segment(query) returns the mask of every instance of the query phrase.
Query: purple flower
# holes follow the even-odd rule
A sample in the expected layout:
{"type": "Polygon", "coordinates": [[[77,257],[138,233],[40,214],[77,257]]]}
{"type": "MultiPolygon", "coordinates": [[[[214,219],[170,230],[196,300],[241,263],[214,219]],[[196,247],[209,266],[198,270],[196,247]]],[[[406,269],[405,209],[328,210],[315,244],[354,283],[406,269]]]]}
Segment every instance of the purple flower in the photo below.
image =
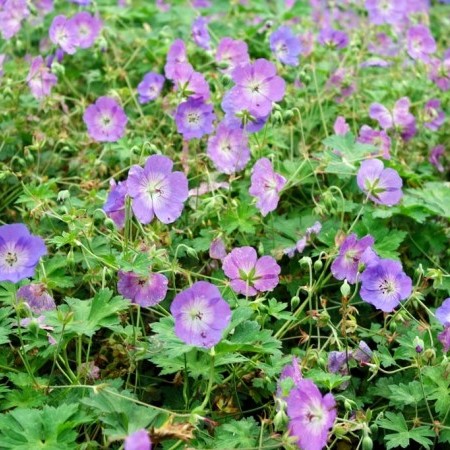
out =
{"type": "Polygon", "coordinates": [[[445,153],[445,149],[443,145],[439,145],[437,146],[436,146],[431,150],[429,158],[429,162],[435,166],[439,172],[443,173],[445,170],[443,165],[440,159],[444,154],[445,153]]]}
{"type": "Polygon", "coordinates": [[[328,355],[328,371],[332,373],[337,373],[342,371],[342,369],[346,368],[346,367],[348,360],[348,356],[351,356],[345,351],[331,351],[328,355]]]}
{"type": "Polygon", "coordinates": [[[326,87],[335,91],[336,95],[335,101],[338,103],[342,103],[348,97],[353,94],[356,88],[353,75],[350,71],[345,68],[339,68],[331,74],[328,80],[327,79],[326,87]]]}
{"type": "Polygon", "coordinates": [[[53,20],[49,30],[49,35],[50,39],[53,43],[57,45],[65,52],[69,54],[74,54],[78,45],[78,30],[73,20],[69,20],[63,15],[57,15],[53,20]]]}
{"type": "Polygon", "coordinates": [[[87,12],[83,11],[76,14],[69,20],[74,29],[76,34],[76,39],[77,45],[81,48],[88,48],[92,46],[97,38],[102,28],[102,21],[98,18],[93,16],[87,12]]]}
{"type": "Polygon", "coordinates": [[[281,272],[281,268],[271,256],[263,256],[258,258],[255,249],[247,246],[233,249],[224,259],[222,267],[225,275],[231,279],[231,287],[236,292],[248,296],[254,296],[259,292],[272,291],[278,284],[279,280],[278,276],[281,272]]]}
{"type": "Polygon", "coordinates": [[[200,281],[195,283],[189,288],[176,295],[171,305],[170,310],[175,319],[175,334],[183,341],[187,344],[207,348],[211,348],[221,340],[223,331],[227,327],[230,322],[231,316],[231,310],[227,302],[223,299],[219,290],[215,285],[207,282],[200,281]]]}
{"type": "Polygon", "coordinates": [[[139,103],[144,104],[154,100],[159,96],[162,90],[165,80],[164,76],[153,72],[148,72],[144,77],[137,87],[137,91],[139,95],[139,103]]]}
{"type": "Polygon", "coordinates": [[[346,119],[342,116],[338,116],[334,124],[333,128],[336,135],[344,135],[350,132],[350,128],[346,121],[346,119]]]}
{"type": "Polygon", "coordinates": [[[29,277],[34,276],[35,268],[41,257],[47,254],[46,246],[43,239],[37,236],[31,235],[25,225],[20,224],[11,224],[0,226],[0,281],[8,281],[15,283],[29,277]]]}
{"type": "Polygon", "coordinates": [[[177,38],[173,43],[169,49],[167,56],[167,61],[165,67],[165,74],[166,78],[172,80],[174,70],[177,64],[184,63],[188,62],[187,57],[186,45],[183,40],[177,38]]]}
{"type": "Polygon", "coordinates": [[[370,266],[365,269],[361,276],[361,285],[360,295],[363,300],[373,305],[377,308],[385,312],[392,312],[399,304],[403,300],[410,296],[412,289],[412,280],[404,272],[400,262],[389,259],[380,259],[378,263],[370,266]]]}
{"type": "Polygon", "coordinates": [[[173,163],[168,157],[159,155],[152,155],[147,160],[144,167],[133,165],[130,169],[127,181],[128,194],[133,200],[132,206],[134,214],[139,221],[144,224],[150,223],[155,216],[162,222],[166,224],[172,223],[179,218],[184,207],[184,203],[188,196],[188,181],[185,175],[181,172],[172,172],[173,163]]]}
{"type": "Polygon", "coordinates": [[[81,365],[77,367],[77,374],[82,377],[88,379],[92,381],[96,380],[100,378],[100,367],[96,366],[94,361],[90,361],[88,362],[82,363],[81,365]]]}
{"type": "Polygon", "coordinates": [[[214,259],[223,260],[227,255],[225,244],[221,238],[217,237],[211,242],[209,250],[209,254],[210,258],[214,259]]]}
{"type": "Polygon", "coordinates": [[[236,85],[231,90],[235,95],[231,98],[257,117],[264,117],[271,113],[272,107],[272,102],[282,101],[285,93],[285,81],[280,77],[276,75],[276,68],[274,64],[264,59],[257,59],[254,63],[240,66],[235,68],[232,73],[232,78],[236,85]]]}
{"type": "Polygon", "coordinates": [[[437,320],[444,326],[450,326],[450,297],[443,301],[442,305],[436,309],[435,315],[437,320]]]}
{"type": "Polygon", "coordinates": [[[306,32],[299,35],[299,37],[301,48],[301,54],[306,57],[310,55],[313,51],[315,40],[315,36],[312,32],[308,31],[306,31],[306,32]]]}
{"type": "Polygon", "coordinates": [[[296,386],[302,379],[302,375],[301,370],[299,366],[299,362],[297,358],[293,357],[292,363],[287,365],[283,368],[278,381],[277,385],[277,389],[276,396],[281,399],[286,400],[289,394],[290,390],[296,386]],[[293,385],[289,391],[285,392],[283,389],[282,382],[288,378],[292,379],[293,385]]]}
{"type": "Polygon", "coordinates": [[[320,32],[318,37],[318,41],[321,45],[341,49],[347,47],[349,42],[349,39],[346,33],[340,30],[336,30],[331,28],[325,28],[320,32]]]}
{"type": "Polygon", "coordinates": [[[333,426],[337,415],[335,399],[331,393],[322,396],[316,385],[310,379],[302,379],[297,384],[296,388],[290,391],[287,401],[287,412],[290,420],[289,425],[289,430],[291,435],[297,438],[297,443],[302,450],[320,450],[326,446],[329,431],[333,426]]]}
{"type": "Polygon", "coordinates": [[[204,17],[200,16],[192,23],[192,36],[195,43],[200,47],[206,50],[210,50],[210,40],[211,40],[208,29],[208,21],[204,17]]]}
{"type": "Polygon", "coordinates": [[[170,10],[171,6],[171,5],[163,0],[156,0],[156,7],[162,12],[166,12],[170,10]]]}
{"type": "Polygon", "coordinates": [[[428,65],[430,79],[434,82],[439,89],[445,92],[450,89],[450,54],[444,56],[442,60],[435,58],[430,58],[429,67],[428,65]]]}
{"type": "Polygon", "coordinates": [[[252,170],[251,181],[249,192],[252,196],[257,198],[257,202],[256,205],[261,212],[264,217],[270,212],[276,210],[279,200],[279,194],[285,185],[287,180],[281,175],[275,172],[271,162],[266,158],[260,158],[255,164],[252,170]]]}
{"type": "Polygon", "coordinates": [[[124,450],[152,450],[152,444],[148,432],[144,429],[140,429],[131,434],[125,438],[124,445],[124,450]]]}
{"type": "Polygon", "coordinates": [[[53,86],[57,83],[57,76],[50,71],[46,65],[44,60],[42,56],[38,56],[33,58],[27,78],[27,82],[33,97],[39,100],[49,95],[53,86]]]}
{"type": "Polygon", "coordinates": [[[425,105],[424,118],[425,122],[424,126],[428,128],[433,131],[437,131],[441,127],[445,120],[445,114],[441,108],[441,103],[439,99],[430,99],[425,105]]]}
{"type": "Polygon", "coordinates": [[[204,102],[201,98],[198,99],[190,98],[178,106],[175,116],[176,123],[178,132],[182,134],[185,140],[190,140],[194,138],[200,138],[207,134],[211,134],[214,128],[213,124],[215,117],[213,106],[204,102]]]}
{"type": "Polygon", "coordinates": [[[272,33],[269,40],[270,44],[270,49],[281,63],[292,66],[297,66],[299,62],[298,60],[301,52],[301,46],[300,41],[296,35],[292,31],[289,27],[283,26],[272,33]]]}
{"type": "Polygon", "coordinates": [[[182,96],[186,98],[201,99],[205,101],[209,99],[210,95],[210,88],[204,76],[200,72],[195,72],[192,66],[188,63],[178,63],[174,69],[172,79],[175,84],[176,90],[181,92],[182,96]]]}
{"type": "Polygon", "coordinates": [[[384,130],[388,130],[393,127],[399,130],[404,140],[409,140],[416,134],[415,120],[414,116],[409,112],[410,102],[409,97],[403,97],[395,103],[392,113],[384,106],[378,103],[373,103],[370,105],[369,116],[373,119],[377,121],[384,130]]]}
{"type": "Polygon", "coordinates": [[[108,195],[107,199],[103,207],[103,209],[108,217],[112,219],[119,230],[123,228],[125,224],[126,217],[125,206],[125,199],[128,194],[127,189],[127,185],[126,181],[122,181],[117,184],[114,179],[110,179],[110,191],[108,195]]]}
{"type": "Polygon", "coordinates": [[[198,186],[193,188],[189,190],[188,195],[190,197],[198,197],[210,192],[213,192],[219,189],[229,189],[230,186],[228,182],[207,181],[209,182],[201,182],[198,186]]]}
{"type": "Polygon", "coordinates": [[[331,266],[331,271],[334,277],[339,280],[343,280],[346,279],[348,283],[352,284],[356,283],[358,277],[361,260],[362,257],[367,248],[373,246],[374,240],[372,236],[368,235],[358,240],[356,234],[351,234],[344,241],[339,250],[339,254],[333,262],[331,266]]]}
{"type": "Polygon", "coordinates": [[[90,137],[99,142],[115,142],[123,137],[128,119],[124,111],[114,98],[103,96],[96,100],[96,102],[88,107],[84,112],[83,119],[87,127],[90,137]]]}
{"type": "Polygon", "coordinates": [[[307,228],[303,237],[297,241],[295,246],[283,249],[283,253],[286,254],[290,259],[294,256],[296,251],[302,253],[307,245],[311,240],[313,235],[319,234],[322,228],[322,224],[317,220],[312,226],[307,228]]]}
{"type": "Polygon", "coordinates": [[[9,40],[20,31],[22,22],[30,13],[26,0],[7,0],[0,4],[0,32],[5,40],[9,40]]]}
{"type": "Polygon", "coordinates": [[[392,56],[396,56],[399,52],[400,47],[392,39],[392,38],[385,33],[377,33],[374,38],[372,42],[368,46],[368,50],[373,53],[383,56],[391,57],[392,56]]]}
{"type": "Polygon", "coordinates": [[[122,296],[130,301],[143,307],[149,307],[154,306],[159,303],[165,298],[167,291],[168,279],[162,274],[150,272],[144,276],[133,272],[118,271],[118,283],[117,287],[118,291],[122,296]]]}
{"type": "Polygon", "coordinates": [[[352,354],[353,359],[357,361],[362,365],[369,363],[371,361],[373,352],[372,351],[369,346],[364,342],[366,341],[361,340],[357,349],[354,350],[352,354]]]}
{"type": "Polygon", "coordinates": [[[397,0],[393,1],[389,0],[366,0],[365,5],[369,15],[370,22],[376,25],[381,25],[385,23],[393,25],[401,23],[405,16],[405,11],[406,7],[405,0],[397,0]]]}
{"type": "Polygon", "coordinates": [[[357,141],[361,143],[368,144],[373,146],[378,147],[378,152],[376,155],[388,160],[392,157],[390,155],[391,139],[384,130],[375,130],[367,125],[363,125],[360,130],[359,135],[357,141]]]}
{"type": "Polygon", "coordinates": [[[233,174],[244,169],[250,158],[250,152],[248,144],[248,139],[246,133],[242,130],[229,128],[226,124],[221,122],[216,129],[216,134],[210,137],[208,141],[207,154],[213,163],[215,167],[219,172],[227,174],[233,174]]]}
{"type": "Polygon", "coordinates": [[[46,290],[44,284],[40,283],[34,283],[32,284],[26,285],[19,288],[16,295],[18,301],[26,302],[32,312],[36,314],[41,314],[43,311],[52,310],[56,308],[55,302],[53,298],[46,290]]]}
{"type": "Polygon", "coordinates": [[[445,327],[443,332],[442,332],[437,336],[439,341],[440,341],[443,346],[443,348],[444,352],[448,352],[450,349],[450,327],[449,325],[445,327]]]}
{"type": "Polygon", "coordinates": [[[357,175],[357,183],[359,187],[370,199],[376,203],[391,206],[397,204],[401,199],[403,195],[401,188],[402,188],[402,180],[396,170],[389,168],[385,169],[382,161],[375,159],[363,161],[357,175]]]}
{"type": "Polygon", "coordinates": [[[222,71],[226,73],[230,73],[238,66],[248,64],[250,63],[248,52],[248,48],[247,44],[243,41],[239,40],[234,40],[229,37],[225,37],[221,39],[218,45],[215,58],[218,63],[226,66],[222,71]]]}
{"type": "Polygon", "coordinates": [[[427,62],[430,60],[429,56],[436,52],[436,43],[428,27],[424,25],[417,25],[410,28],[407,34],[408,44],[407,51],[411,58],[425,62],[427,62]]]}

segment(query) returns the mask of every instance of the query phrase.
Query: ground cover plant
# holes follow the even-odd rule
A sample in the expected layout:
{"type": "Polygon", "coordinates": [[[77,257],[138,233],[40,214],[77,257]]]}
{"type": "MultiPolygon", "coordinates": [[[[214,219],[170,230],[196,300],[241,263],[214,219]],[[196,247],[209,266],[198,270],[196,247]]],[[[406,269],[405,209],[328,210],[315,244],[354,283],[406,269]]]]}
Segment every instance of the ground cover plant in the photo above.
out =
{"type": "Polygon", "coordinates": [[[448,181],[450,62],[450,6],[448,1],[324,0],[193,0],[189,1],[107,0],[0,0],[0,449],[297,449],[448,448],[450,444],[450,300],[449,247],[450,185],[448,181]]]}

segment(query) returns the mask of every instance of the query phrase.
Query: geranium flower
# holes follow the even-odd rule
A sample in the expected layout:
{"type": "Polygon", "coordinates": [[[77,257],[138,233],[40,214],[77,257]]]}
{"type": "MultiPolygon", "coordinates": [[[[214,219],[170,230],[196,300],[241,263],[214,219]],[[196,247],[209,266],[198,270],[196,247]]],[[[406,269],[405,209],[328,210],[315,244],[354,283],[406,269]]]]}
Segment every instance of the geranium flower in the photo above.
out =
{"type": "Polygon", "coordinates": [[[234,40],[229,37],[225,37],[221,39],[218,45],[215,58],[218,63],[227,66],[221,69],[224,73],[231,73],[235,67],[246,64],[250,62],[248,51],[248,47],[245,41],[238,40],[234,40]]]}
{"type": "Polygon", "coordinates": [[[429,56],[434,53],[435,53],[437,48],[436,43],[428,27],[424,25],[419,24],[410,28],[407,33],[407,38],[408,42],[407,51],[411,58],[422,61],[427,62],[430,60],[429,56]]]}
{"type": "Polygon", "coordinates": [[[176,295],[171,305],[170,310],[175,319],[175,333],[181,340],[190,345],[207,348],[210,348],[218,343],[222,337],[223,331],[229,324],[231,317],[231,310],[228,304],[222,297],[218,288],[210,283],[201,281],[195,283],[189,288],[176,295]]]}
{"type": "Polygon", "coordinates": [[[125,438],[124,445],[124,450],[152,450],[152,444],[148,432],[144,429],[139,429],[131,434],[125,438]]]}
{"type": "Polygon", "coordinates": [[[5,40],[9,40],[20,31],[23,20],[29,16],[30,11],[26,0],[6,0],[1,3],[0,18],[0,32],[5,40]]]}
{"type": "Polygon", "coordinates": [[[365,6],[368,12],[370,22],[376,25],[381,25],[385,23],[393,25],[401,23],[405,16],[406,0],[397,0],[393,1],[389,0],[365,0],[365,6]]]}
{"type": "Polygon", "coordinates": [[[54,44],[59,46],[64,52],[70,54],[74,54],[79,43],[78,40],[78,30],[76,27],[74,22],[63,15],[55,16],[49,29],[49,35],[50,39],[54,44]]]}
{"type": "Polygon", "coordinates": [[[439,99],[431,99],[425,104],[424,111],[424,122],[425,120],[424,126],[433,131],[437,131],[443,124],[445,120],[445,114],[441,107],[441,103],[439,99]]]}
{"type": "Polygon", "coordinates": [[[167,61],[165,67],[165,74],[166,78],[172,80],[175,68],[179,64],[188,62],[186,46],[183,40],[179,39],[176,39],[171,46],[167,54],[167,61]]]}
{"type": "Polygon", "coordinates": [[[178,132],[182,134],[185,140],[190,140],[194,138],[200,138],[207,134],[211,134],[214,128],[213,125],[215,118],[214,110],[212,105],[204,102],[202,98],[196,99],[190,98],[178,106],[175,116],[176,123],[178,132]]]}
{"type": "Polygon", "coordinates": [[[57,76],[50,71],[45,62],[42,56],[38,56],[33,58],[27,78],[27,82],[31,92],[34,97],[39,100],[49,95],[53,86],[57,83],[57,76]]]}
{"type": "Polygon", "coordinates": [[[162,90],[165,80],[164,76],[153,72],[148,72],[144,77],[137,87],[137,91],[139,95],[139,103],[144,104],[154,100],[159,96],[162,90]]]}
{"type": "Polygon", "coordinates": [[[437,320],[444,326],[449,326],[450,324],[450,297],[443,301],[442,305],[436,309],[435,315],[437,320]]]}
{"type": "Polygon", "coordinates": [[[184,97],[188,98],[208,100],[210,96],[210,89],[205,77],[201,73],[194,71],[193,67],[188,63],[178,63],[174,69],[172,77],[172,80],[175,84],[175,90],[181,92],[184,97]]]}
{"type": "Polygon", "coordinates": [[[372,145],[379,148],[377,155],[389,160],[391,158],[390,153],[391,143],[391,139],[384,130],[376,130],[367,125],[363,125],[359,131],[359,135],[357,141],[361,143],[372,145]]]}
{"type": "Polygon", "coordinates": [[[144,168],[134,165],[130,168],[127,183],[128,195],[133,199],[132,206],[133,211],[136,217],[141,223],[146,224],[151,222],[155,216],[162,222],[166,224],[174,222],[181,214],[184,207],[184,203],[188,196],[188,181],[183,172],[172,172],[173,162],[167,157],[159,155],[151,155],[146,162],[144,168]]]}
{"type": "Polygon", "coordinates": [[[443,145],[438,145],[431,149],[430,155],[429,158],[429,162],[434,165],[439,172],[443,173],[445,170],[443,165],[440,159],[444,154],[445,153],[445,149],[443,145]]]}
{"type": "Polygon", "coordinates": [[[225,274],[231,281],[230,285],[235,292],[248,296],[254,296],[259,292],[271,291],[278,285],[281,268],[271,256],[266,256],[258,257],[255,249],[248,246],[233,249],[223,260],[222,268],[225,274]]]}
{"type": "Polygon", "coordinates": [[[330,28],[326,28],[320,31],[318,38],[318,41],[321,45],[330,47],[340,49],[344,48],[348,46],[349,40],[348,35],[343,31],[330,28]]]}
{"type": "Polygon", "coordinates": [[[117,287],[118,291],[122,296],[130,301],[143,307],[151,307],[161,302],[166,297],[167,291],[168,279],[162,274],[150,272],[144,276],[133,272],[118,271],[118,283],[117,287]]]}
{"type": "Polygon", "coordinates": [[[211,39],[209,34],[208,25],[207,27],[208,21],[204,17],[200,16],[192,23],[192,36],[195,43],[200,47],[206,50],[210,50],[210,43],[211,39]]]}
{"type": "Polygon", "coordinates": [[[53,298],[47,291],[43,283],[33,283],[28,285],[22,286],[17,291],[16,297],[19,302],[25,302],[33,313],[40,314],[44,311],[52,310],[56,308],[56,304],[53,298]]]}
{"type": "Polygon", "coordinates": [[[0,281],[8,281],[15,283],[29,277],[34,276],[35,268],[41,257],[47,254],[47,250],[43,239],[37,236],[31,235],[26,226],[20,223],[18,224],[11,224],[0,226],[0,281]]]}
{"type": "Polygon", "coordinates": [[[114,179],[110,179],[110,191],[103,207],[103,209],[108,217],[112,219],[119,230],[123,228],[125,224],[126,215],[125,206],[125,201],[128,194],[126,181],[122,181],[117,184],[114,179]]]}
{"type": "Polygon", "coordinates": [[[104,96],[97,99],[95,103],[89,106],[84,112],[83,119],[87,127],[90,137],[99,142],[115,142],[122,138],[125,132],[125,128],[128,121],[124,111],[114,98],[104,96]]]}
{"type": "Polygon", "coordinates": [[[277,387],[276,396],[281,399],[286,400],[288,396],[291,389],[296,387],[298,383],[302,380],[302,375],[301,371],[298,358],[293,356],[292,363],[288,364],[283,368],[277,383],[277,387]],[[287,393],[283,388],[283,382],[287,379],[291,379],[292,385],[287,393]]]}
{"type": "Polygon", "coordinates": [[[357,174],[357,183],[359,187],[368,197],[370,199],[376,203],[391,206],[399,203],[403,195],[401,188],[402,188],[402,180],[396,170],[389,168],[385,169],[382,161],[375,159],[363,161],[357,174]]]}
{"type": "Polygon", "coordinates": [[[76,38],[77,45],[81,48],[88,48],[92,46],[100,33],[102,26],[102,22],[99,18],[92,15],[85,11],[83,11],[74,15],[70,20],[71,24],[75,30],[76,38]]]}
{"type": "Polygon", "coordinates": [[[271,50],[279,61],[287,65],[293,66],[297,66],[299,62],[299,56],[301,52],[301,46],[299,38],[295,35],[289,27],[282,26],[271,34],[269,40],[271,50]]]}
{"type": "Polygon", "coordinates": [[[380,259],[377,264],[369,265],[364,271],[361,276],[361,286],[360,295],[363,300],[373,305],[377,308],[385,312],[392,312],[400,303],[403,300],[410,296],[412,291],[412,280],[404,272],[400,262],[389,259],[380,259]]]}

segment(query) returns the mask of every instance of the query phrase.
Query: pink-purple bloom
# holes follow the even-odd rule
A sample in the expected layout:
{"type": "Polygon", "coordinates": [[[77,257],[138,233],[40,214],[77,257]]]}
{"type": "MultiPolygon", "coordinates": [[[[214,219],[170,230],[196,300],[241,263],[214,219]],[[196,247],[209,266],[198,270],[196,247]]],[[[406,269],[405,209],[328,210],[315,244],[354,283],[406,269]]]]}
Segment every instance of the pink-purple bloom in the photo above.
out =
{"type": "Polygon", "coordinates": [[[149,72],[144,76],[142,81],[138,84],[137,91],[139,95],[139,101],[141,104],[145,104],[156,99],[160,94],[162,90],[164,83],[165,79],[163,75],[153,72],[149,72]]]}
{"type": "Polygon", "coordinates": [[[229,37],[225,37],[221,39],[218,45],[215,58],[217,62],[226,66],[221,70],[226,73],[231,73],[235,67],[246,64],[249,64],[250,61],[248,51],[248,47],[245,41],[238,40],[234,40],[229,37]]]}
{"type": "Polygon", "coordinates": [[[76,14],[70,19],[71,25],[75,29],[76,39],[77,45],[81,48],[85,49],[91,47],[94,43],[98,36],[102,28],[102,21],[98,18],[85,11],[83,11],[76,14]]]}
{"type": "Polygon", "coordinates": [[[291,435],[297,438],[297,443],[302,450],[320,450],[326,446],[329,431],[333,426],[337,416],[336,405],[335,399],[330,392],[323,397],[319,390],[312,380],[306,379],[301,379],[291,391],[287,399],[287,411],[289,418],[289,430],[291,435]]]}
{"type": "Polygon", "coordinates": [[[206,18],[200,15],[192,24],[192,36],[195,43],[200,47],[206,50],[210,50],[210,43],[211,39],[209,33],[208,26],[208,22],[206,18]]]}
{"type": "Polygon", "coordinates": [[[113,220],[115,224],[119,230],[123,228],[125,224],[126,217],[125,206],[126,197],[128,194],[126,181],[121,181],[117,184],[114,179],[110,179],[110,191],[103,207],[103,209],[108,217],[113,220]]]}
{"type": "Polygon", "coordinates": [[[176,123],[178,132],[182,134],[185,140],[190,140],[196,138],[200,138],[207,134],[211,134],[214,128],[213,123],[215,119],[215,116],[212,104],[207,103],[206,104],[202,98],[190,98],[178,106],[175,116],[176,123]]]}
{"type": "Polygon", "coordinates": [[[245,247],[235,248],[224,258],[222,267],[225,274],[231,280],[230,284],[232,289],[236,292],[248,296],[255,296],[259,292],[271,291],[278,285],[281,269],[272,256],[266,256],[258,257],[255,249],[246,245],[245,247]]]}
{"type": "Polygon", "coordinates": [[[124,445],[124,450],[152,450],[152,444],[148,432],[144,429],[140,429],[131,434],[125,438],[124,445]]]}
{"type": "Polygon", "coordinates": [[[346,279],[348,283],[352,284],[356,283],[359,273],[360,264],[364,262],[363,256],[367,249],[373,246],[374,240],[372,236],[368,235],[360,239],[357,238],[356,234],[350,234],[345,240],[340,247],[338,255],[331,265],[331,271],[334,277],[339,280],[342,280],[346,279]]]}
{"type": "Polygon", "coordinates": [[[281,26],[270,35],[270,48],[278,60],[284,64],[292,66],[297,66],[299,62],[299,56],[301,52],[301,46],[299,38],[295,35],[289,27],[281,26]]]}
{"type": "Polygon", "coordinates": [[[433,131],[437,131],[443,124],[445,120],[445,114],[441,107],[441,103],[439,99],[431,99],[425,104],[424,111],[424,126],[433,131]]]}
{"type": "Polygon", "coordinates": [[[186,46],[183,40],[177,38],[172,44],[167,54],[167,61],[165,67],[165,74],[166,78],[172,80],[175,68],[179,64],[188,62],[186,46]]]}
{"type": "Polygon", "coordinates": [[[321,45],[340,49],[344,48],[348,46],[349,40],[348,36],[345,32],[331,28],[326,28],[320,31],[318,38],[318,41],[321,45]]]}
{"type": "Polygon", "coordinates": [[[369,15],[370,22],[376,25],[381,25],[385,23],[393,25],[401,23],[405,16],[406,0],[366,0],[365,5],[369,15]]]}
{"type": "Polygon", "coordinates": [[[376,264],[370,265],[365,269],[361,276],[361,286],[360,295],[363,300],[373,305],[377,308],[385,312],[392,312],[400,303],[411,295],[412,289],[412,279],[404,273],[401,263],[397,261],[389,259],[380,259],[376,264]]]}
{"type": "Polygon", "coordinates": [[[444,55],[443,59],[433,58],[430,59],[428,67],[430,79],[434,82],[437,87],[444,92],[450,90],[450,51],[447,51],[444,55]]]}
{"type": "Polygon", "coordinates": [[[338,116],[335,121],[334,126],[333,124],[333,129],[336,135],[344,135],[350,132],[350,128],[346,120],[343,116],[338,116]]]}
{"type": "Polygon", "coordinates": [[[171,305],[170,310],[175,320],[175,333],[181,340],[190,345],[206,348],[211,348],[221,340],[224,329],[229,325],[231,317],[231,310],[228,304],[223,298],[218,288],[209,282],[200,281],[195,283],[190,287],[176,295],[171,305]]]}
{"type": "Polygon", "coordinates": [[[319,234],[322,228],[322,224],[318,220],[310,227],[306,228],[304,236],[297,240],[296,245],[292,247],[286,248],[282,251],[290,258],[294,256],[296,252],[302,253],[307,245],[311,242],[313,235],[319,234]]]}
{"type": "Polygon", "coordinates": [[[134,272],[118,271],[118,283],[117,287],[118,291],[122,296],[130,301],[143,307],[149,307],[154,306],[159,303],[165,298],[167,293],[168,279],[163,274],[155,273],[149,271],[145,276],[134,272]]]}
{"type": "Polygon", "coordinates": [[[233,174],[244,169],[250,158],[250,152],[248,144],[248,139],[246,134],[243,130],[230,128],[223,122],[217,126],[215,135],[211,136],[208,141],[207,154],[219,172],[227,174],[233,174]]]}
{"type": "Polygon", "coordinates": [[[57,15],[53,20],[49,30],[49,35],[50,39],[54,44],[59,46],[64,52],[70,54],[75,54],[76,48],[79,44],[78,39],[78,29],[75,25],[74,21],[70,19],[63,15],[57,15]]]}
{"type": "Polygon", "coordinates": [[[49,95],[53,86],[57,83],[57,76],[50,71],[45,62],[42,56],[38,56],[32,59],[29,73],[27,77],[27,82],[33,97],[39,100],[49,95]]]}
{"type": "Polygon", "coordinates": [[[357,174],[357,183],[359,187],[370,199],[376,203],[391,206],[399,203],[403,195],[402,188],[402,180],[395,169],[389,168],[384,168],[383,162],[377,159],[370,159],[362,162],[361,166],[357,174]]]}
{"type": "Polygon", "coordinates": [[[281,399],[286,400],[290,392],[302,379],[302,375],[301,370],[299,364],[299,360],[293,356],[292,363],[287,365],[283,368],[278,381],[277,385],[277,389],[276,396],[281,399]],[[289,390],[287,392],[283,387],[283,381],[289,378],[292,382],[291,386],[289,386],[289,390]]]}
{"type": "Polygon", "coordinates": [[[250,194],[257,199],[256,205],[261,212],[264,217],[270,212],[276,210],[279,200],[279,194],[287,182],[285,178],[274,170],[272,164],[268,158],[260,158],[255,164],[252,170],[251,181],[251,185],[249,191],[250,194]]]}
{"type": "Polygon", "coordinates": [[[205,101],[209,99],[210,95],[210,89],[205,77],[201,73],[194,71],[193,67],[188,63],[178,63],[174,69],[172,79],[175,84],[175,89],[180,92],[182,96],[186,98],[201,99],[205,101]]]}
{"type": "Polygon", "coordinates": [[[388,160],[391,158],[390,153],[391,143],[391,139],[384,130],[376,130],[367,125],[363,125],[360,130],[358,139],[357,140],[358,142],[371,145],[378,148],[378,151],[376,155],[388,160]]]}
{"type": "Polygon", "coordinates": [[[441,306],[436,309],[435,315],[437,320],[444,326],[450,326],[450,297],[446,299],[445,299],[441,305],[441,306]]]}
{"type": "Polygon", "coordinates": [[[443,145],[438,145],[431,149],[431,150],[429,158],[429,162],[434,165],[439,172],[443,173],[445,170],[443,165],[441,159],[444,155],[445,151],[445,149],[443,145]]]}
{"type": "Polygon", "coordinates": [[[442,332],[437,335],[438,339],[441,343],[443,346],[443,348],[444,352],[448,352],[450,349],[450,326],[446,326],[442,332]]]}
{"type": "Polygon", "coordinates": [[[222,260],[226,257],[227,253],[224,241],[219,237],[217,237],[211,242],[209,250],[209,254],[210,258],[215,259],[222,260]]]}
{"type": "Polygon", "coordinates": [[[30,12],[28,8],[27,0],[7,0],[0,4],[0,30],[1,34],[5,40],[9,40],[20,31],[22,25],[22,21],[29,16],[30,12]]]}
{"type": "Polygon", "coordinates": [[[90,105],[84,112],[83,119],[87,127],[90,137],[99,142],[115,142],[122,138],[125,132],[125,128],[128,121],[126,114],[122,108],[114,98],[103,96],[98,98],[95,103],[90,105]]]}
{"type": "Polygon", "coordinates": [[[35,268],[41,257],[47,254],[47,250],[44,241],[41,237],[31,235],[26,226],[19,223],[17,224],[9,224],[0,226],[0,281],[8,281],[15,283],[24,279],[34,276],[35,268]]]}
{"type": "Polygon", "coordinates": [[[431,55],[436,52],[436,48],[437,49],[435,40],[431,33],[430,29],[427,26],[419,24],[421,25],[412,26],[408,31],[407,36],[408,43],[407,50],[410,57],[416,60],[420,60],[424,62],[429,62],[431,55]]]}
{"type": "Polygon", "coordinates": [[[166,224],[172,223],[179,218],[184,207],[184,203],[188,196],[188,181],[183,172],[172,172],[173,167],[173,163],[168,157],[159,155],[152,155],[147,160],[144,167],[133,165],[130,169],[127,181],[128,194],[132,199],[132,207],[134,214],[139,221],[144,224],[148,224],[153,220],[155,216],[162,222],[166,224]]]}
{"type": "Polygon", "coordinates": [[[22,286],[17,291],[16,297],[19,302],[21,301],[26,303],[31,311],[36,314],[40,314],[45,311],[52,310],[56,308],[55,302],[53,298],[46,289],[44,284],[40,283],[33,283],[28,285],[22,286]]]}

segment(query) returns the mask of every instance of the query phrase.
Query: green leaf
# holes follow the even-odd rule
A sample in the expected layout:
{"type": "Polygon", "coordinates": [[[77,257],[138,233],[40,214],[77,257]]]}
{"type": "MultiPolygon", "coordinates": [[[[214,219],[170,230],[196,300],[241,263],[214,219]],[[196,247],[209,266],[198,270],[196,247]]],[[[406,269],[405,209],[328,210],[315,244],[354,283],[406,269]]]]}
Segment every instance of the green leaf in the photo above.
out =
{"type": "Polygon", "coordinates": [[[421,386],[418,381],[413,381],[408,384],[390,385],[389,388],[390,392],[389,399],[390,403],[399,407],[403,409],[404,406],[409,405],[414,405],[418,403],[423,400],[423,394],[421,386]]]}
{"type": "Polygon", "coordinates": [[[252,416],[239,421],[233,420],[224,424],[216,429],[214,444],[214,448],[226,449],[245,448],[255,448],[257,445],[260,432],[260,427],[252,416]]]}

